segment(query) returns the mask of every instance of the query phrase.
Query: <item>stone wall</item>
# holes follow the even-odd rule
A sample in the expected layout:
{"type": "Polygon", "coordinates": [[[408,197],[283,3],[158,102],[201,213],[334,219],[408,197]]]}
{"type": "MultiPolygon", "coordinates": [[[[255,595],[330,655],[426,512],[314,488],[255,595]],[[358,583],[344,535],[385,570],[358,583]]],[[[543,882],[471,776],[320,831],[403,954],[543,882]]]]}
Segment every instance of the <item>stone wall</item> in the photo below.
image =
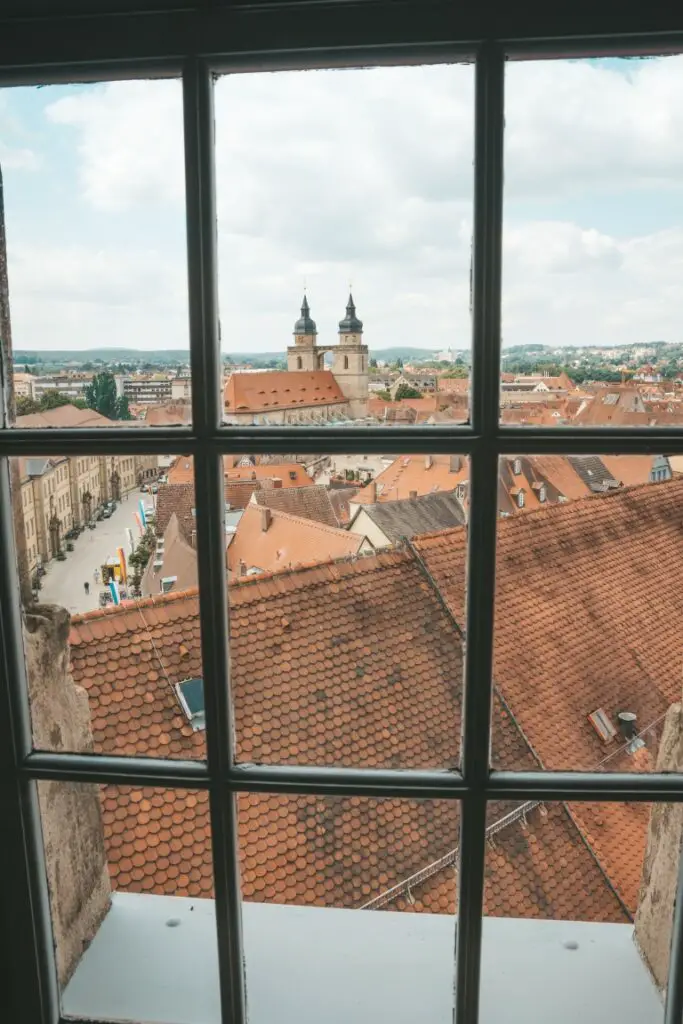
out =
{"type": "MultiPolygon", "coordinates": [[[[104,844],[98,787],[91,784],[41,781],[38,790],[58,973],[60,985],[65,986],[110,906],[110,886],[104,844]]],[[[38,605],[25,618],[25,647],[34,741],[35,747],[52,751],[92,752],[92,738],[88,700],[85,691],[74,683],[69,672],[69,653],[68,649],[69,615],[62,607],[38,605]]]]}
{"type": "MultiPolygon", "coordinates": [[[[673,912],[676,895],[679,859],[683,832],[683,803],[663,803],[653,805],[648,835],[639,903],[635,921],[635,940],[658,988],[664,991],[667,981],[673,912]]],[[[676,703],[667,711],[657,761],[657,772],[683,772],[683,707],[676,703]]]]}

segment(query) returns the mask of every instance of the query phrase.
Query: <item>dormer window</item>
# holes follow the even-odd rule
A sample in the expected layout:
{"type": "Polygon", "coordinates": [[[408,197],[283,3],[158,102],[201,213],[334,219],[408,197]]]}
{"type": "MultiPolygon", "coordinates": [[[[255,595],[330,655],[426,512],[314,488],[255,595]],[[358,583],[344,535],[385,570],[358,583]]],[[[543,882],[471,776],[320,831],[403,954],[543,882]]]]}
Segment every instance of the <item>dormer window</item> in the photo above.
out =
{"type": "Polygon", "coordinates": [[[517,505],[520,509],[524,508],[525,500],[525,493],[523,490],[519,490],[516,497],[517,505]]]}
{"type": "Polygon", "coordinates": [[[520,475],[522,470],[521,459],[515,458],[513,462],[513,473],[516,475],[520,475]]]}
{"type": "Polygon", "coordinates": [[[539,500],[543,504],[546,500],[547,495],[546,490],[546,484],[541,484],[538,494],[539,500]]]}

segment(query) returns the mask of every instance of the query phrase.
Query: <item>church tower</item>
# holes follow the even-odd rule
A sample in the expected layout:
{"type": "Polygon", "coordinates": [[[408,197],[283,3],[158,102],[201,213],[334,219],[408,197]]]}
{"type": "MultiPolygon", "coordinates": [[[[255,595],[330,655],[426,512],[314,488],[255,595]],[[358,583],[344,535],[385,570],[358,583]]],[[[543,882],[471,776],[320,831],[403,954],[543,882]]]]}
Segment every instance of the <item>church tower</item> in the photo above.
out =
{"type": "Polygon", "coordinates": [[[324,369],[324,351],[317,346],[317,329],[316,324],[310,316],[310,310],[307,298],[304,294],[300,317],[296,322],[293,329],[294,345],[288,347],[287,352],[288,371],[294,371],[298,370],[313,371],[324,369]]]}
{"type": "Polygon", "coordinates": [[[334,359],[332,371],[343,393],[349,402],[351,414],[354,419],[367,416],[368,389],[368,348],[363,342],[363,322],[357,317],[353,296],[349,294],[346,310],[346,316],[339,323],[339,342],[332,350],[334,359]]]}

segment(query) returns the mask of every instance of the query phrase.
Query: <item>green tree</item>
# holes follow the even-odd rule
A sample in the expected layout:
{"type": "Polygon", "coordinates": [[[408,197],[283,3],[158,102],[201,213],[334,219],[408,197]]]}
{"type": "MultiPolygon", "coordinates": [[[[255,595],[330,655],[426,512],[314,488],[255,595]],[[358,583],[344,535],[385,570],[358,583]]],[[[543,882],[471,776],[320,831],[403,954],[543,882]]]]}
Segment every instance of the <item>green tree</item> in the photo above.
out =
{"type": "Polygon", "coordinates": [[[16,396],[15,403],[16,415],[21,416],[36,413],[40,411],[40,405],[30,397],[21,395],[16,396]]]}
{"type": "Polygon", "coordinates": [[[129,401],[126,395],[117,398],[116,417],[119,420],[132,420],[133,418],[129,408],[129,401]]]}
{"type": "Polygon", "coordinates": [[[55,389],[51,389],[44,392],[39,401],[39,406],[42,411],[54,409],[71,403],[71,398],[55,389]]]}
{"type": "Polygon", "coordinates": [[[371,358],[369,361],[369,368],[372,369],[377,369],[378,364],[376,358],[371,358]]]}
{"type": "Polygon", "coordinates": [[[25,364],[24,367],[24,373],[28,374],[32,373],[28,364],[25,364]]]}
{"type": "Polygon", "coordinates": [[[375,397],[376,397],[384,401],[391,401],[391,393],[387,390],[380,390],[374,393],[375,397]]]}
{"type": "Polygon", "coordinates": [[[85,399],[87,406],[109,419],[121,419],[128,420],[132,419],[128,406],[128,400],[124,397],[118,398],[116,391],[115,376],[106,370],[94,376],[91,384],[85,388],[85,399]]]}
{"type": "Polygon", "coordinates": [[[421,392],[412,386],[405,384],[401,384],[396,391],[395,396],[395,400],[398,401],[402,399],[413,399],[422,398],[423,396],[421,392]]]}

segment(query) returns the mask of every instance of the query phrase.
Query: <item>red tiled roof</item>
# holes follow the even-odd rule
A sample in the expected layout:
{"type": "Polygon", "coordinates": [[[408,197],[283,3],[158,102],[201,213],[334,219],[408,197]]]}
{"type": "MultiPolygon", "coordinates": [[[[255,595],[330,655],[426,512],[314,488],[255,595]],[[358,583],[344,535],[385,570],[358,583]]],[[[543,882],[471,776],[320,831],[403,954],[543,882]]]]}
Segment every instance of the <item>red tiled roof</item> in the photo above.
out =
{"type": "Polygon", "coordinates": [[[326,487],[322,485],[285,488],[268,488],[255,493],[254,498],[255,504],[277,510],[325,524],[331,527],[339,527],[339,522],[326,487]]]}
{"type": "MultiPolygon", "coordinates": [[[[590,497],[499,522],[494,679],[544,767],[559,770],[592,769],[611,754],[607,769],[644,770],[658,746],[662,717],[670,704],[681,697],[681,660],[680,623],[683,619],[683,591],[680,586],[683,479],[590,497]],[[614,742],[604,746],[586,717],[602,707],[615,723],[619,710],[635,711],[647,745],[644,758],[633,758],[614,742]]],[[[602,824],[595,825],[585,804],[574,805],[571,811],[625,903],[634,910],[648,818],[641,805],[605,805],[600,813],[602,824]]],[[[463,579],[465,560],[465,531],[461,528],[417,539],[414,543],[458,621],[463,622],[463,579]]],[[[493,753],[496,767],[509,767],[493,753]]]]}
{"type": "MultiPolygon", "coordinates": [[[[282,488],[309,486],[314,483],[302,464],[295,462],[267,462],[246,466],[233,465],[233,456],[225,456],[223,461],[224,465],[224,474],[226,485],[233,485],[260,480],[260,486],[267,487],[281,486],[282,488]]],[[[179,456],[169,470],[167,476],[169,484],[181,484],[194,483],[194,468],[192,456],[179,456]]],[[[254,486],[253,490],[258,490],[259,486],[254,486]]]]}
{"type": "Polygon", "coordinates": [[[196,505],[194,483],[170,483],[160,485],[155,498],[155,530],[158,536],[163,536],[168,526],[170,519],[174,513],[177,517],[180,533],[189,544],[192,539],[192,533],[195,528],[195,517],[191,514],[196,505]]]}
{"type": "Polygon", "coordinates": [[[119,422],[110,420],[93,409],[82,409],[69,403],[52,409],[17,417],[14,426],[24,428],[50,428],[102,427],[121,426],[119,422]]]}
{"type": "MultiPolygon", "coordinates": [[[[445,768],[457,764],[462,664],[461,636],[421,564],[410,551],[394,551],[355,561],[344,561],[242,581],[230,587],[231,663],[239,759],[276,763],[445,768]]],[[[251,794],[238,797],[238,823],[244,899],[359,907],[458,846],[458,802],[367,799],[251,794]]],[[[201,674],[196,590],[89,613],[72,620],[72,675],[89,693],[96,751],[177,757],[204,757],[204,732],[193,732],[178,708],[172,683],[201,674]]],[[[211,864],[206,795],[106,786],[103,793],[105,839],[114,887],[197,896],[211,894],[211,864]]],[[[496,837],[488,904],[489,912],[620,920],[625,916],[567,817],[552,810],[547,820],[528,830],[517,820],[496,837]]],[[[494,700],[493,748],[497,759],[521,769],[536,764],[519,731],[498,699],[494,700]]],[[[412,904],[406,896],[392,902],[392,907],[446,912],[454,909],[455,883],[451,867],[417,886],[412,904]]],[[[510,810],[509,804],[491,805],[492,822],[510,810]]]]}
{"type": "Polygon", "coordinates": [[[331,527],[317,521],[296,516],[272,508],[249,504],[241,517],[233,539],[228,549],[228,569],[237,575],[242,562],[246,570],[256,568],[266,573],[313,562],[354,555],[369,547],[365,538],[336,527],[331,527]]]}
{"type": "Polygon", "coordinates": [[[419,496],[437,491],[453,491],[459,483],[468,481],[469,472],[469,461],[464,457],[459,460],[458,469],[451,469],[452,457],[447,455],[406,455],[397,457],[391,464],[376,477],[376,499],[374,487],[367,487],[361,490],[354,499],[354,503],[362,504],[397,500],[409,498],[412,491],[416,491],[419,496]]]}
{"type": "Polygon", "coordinates": [[[159,405],[148,405],[144,406],[145,412],[144,418],[146,426],[186,425],[191,423],[192,419],[192,412],[190,403],[176,402],[159,405]]]}
{"type": "Polygon", "coordinates": [[[235,413],[246,412],[273,412],[285,409],[344,403],[346,400],[332,372],[325,370],[315,371],[265,371],[261,373],[232,373],[226,385],[224,394],[226,411],[235,413]]]}

